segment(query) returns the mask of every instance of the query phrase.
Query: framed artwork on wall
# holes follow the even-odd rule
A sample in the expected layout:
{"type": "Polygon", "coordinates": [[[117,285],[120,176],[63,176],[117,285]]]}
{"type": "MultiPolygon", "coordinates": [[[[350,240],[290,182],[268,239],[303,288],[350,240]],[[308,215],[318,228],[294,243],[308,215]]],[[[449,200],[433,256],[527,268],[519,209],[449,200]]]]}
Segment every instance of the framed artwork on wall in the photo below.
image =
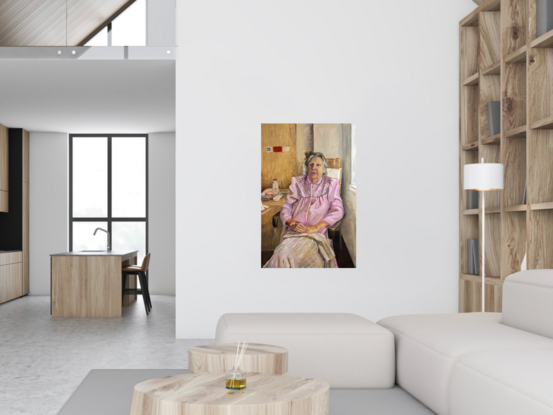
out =
{"type": "Polygon", "coordinates": [[[357,185],[355,178],[356,163],[355,128],[350,124],[261,124],[261,267],[266,268],[356,268],[356,201],[357,185]]]}

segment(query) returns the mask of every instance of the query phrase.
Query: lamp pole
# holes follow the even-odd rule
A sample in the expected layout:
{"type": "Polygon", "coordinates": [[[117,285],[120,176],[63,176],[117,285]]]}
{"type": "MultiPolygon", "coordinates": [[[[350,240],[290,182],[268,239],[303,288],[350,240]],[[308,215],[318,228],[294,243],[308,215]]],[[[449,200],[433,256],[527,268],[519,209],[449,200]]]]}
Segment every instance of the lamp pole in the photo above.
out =
{"type": "MultiPolygon", "coordinates": [[[[481,272],[482,278],[482,312],[485,312],[485,220],[486,216],[485,209],[486,208],[485,201],[485,195],[486,191],[482,189],[481,193],[482,197],[482,234],[481,238],[482,242],[482,250],[481,248],[482,256],[482,262],[481,260],[482,266],[481,272]]],[[[482,158],[480,163],[484,163],[484,158],[482,158]]]]}

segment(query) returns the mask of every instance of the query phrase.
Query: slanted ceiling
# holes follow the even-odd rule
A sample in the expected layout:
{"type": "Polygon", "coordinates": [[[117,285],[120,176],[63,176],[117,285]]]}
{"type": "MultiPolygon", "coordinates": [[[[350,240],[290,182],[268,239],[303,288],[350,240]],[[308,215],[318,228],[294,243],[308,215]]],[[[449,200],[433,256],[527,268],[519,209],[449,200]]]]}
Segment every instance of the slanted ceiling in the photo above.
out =
{"type": "Polygon", "coordinates": [[[485,0],[472,0],[478,5],[482,4],[485,0]]]}
{"type": "Polygon", "coordinates": [[[136,0],[0,0],[0,46],[82,46],[133,3],[136,0]]]}

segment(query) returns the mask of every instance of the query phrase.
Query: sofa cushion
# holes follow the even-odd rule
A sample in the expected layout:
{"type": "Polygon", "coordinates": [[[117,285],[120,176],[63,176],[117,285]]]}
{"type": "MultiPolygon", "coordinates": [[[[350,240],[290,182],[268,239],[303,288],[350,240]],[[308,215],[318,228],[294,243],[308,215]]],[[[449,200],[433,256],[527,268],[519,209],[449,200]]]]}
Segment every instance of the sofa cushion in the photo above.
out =
{"type": "Polygon", "coordinates": [[[503,324],[516,328],[551,338],[553,338],[553,297],[553,270],[530,270],[513,274],[506,278],[503,288],[503,324]]]}
{"type": "Polygon", "coordinates": [[[475,352],[460,358],[455,365],[452,372],[450,392],[450,415],[518,415],[522,414],[543,415],[553,415],[553,350],[495,350],[493,351],[475,352]]]}
{"type": "Polygon", "coordinates": [[[298,313],[243,313],[239,314],[224,314],[217,324],[216,343],[228,343],[243,341],[276,345],[288,348],[288,374],[298,376],[315,378],[329,382],[332,388],[389,388],[395,384],[395,370],[394,337],[390,331],[362,317],[352,314],[298,313]]]}
{"type": "Polygon", "coordinates": [[[386,318],[377,323],[387,328],[394,333],[396,346],[396,380],[398,384],[431,409],[440,415],[447,415],[449,411],[448,397],[451,372],[456,361],[459,357],[472,352],[483,350],[522,349],[553,349],[553,340],[500,324],[501,313],[464,313],[459,314],[410,315],[386,318]]]}

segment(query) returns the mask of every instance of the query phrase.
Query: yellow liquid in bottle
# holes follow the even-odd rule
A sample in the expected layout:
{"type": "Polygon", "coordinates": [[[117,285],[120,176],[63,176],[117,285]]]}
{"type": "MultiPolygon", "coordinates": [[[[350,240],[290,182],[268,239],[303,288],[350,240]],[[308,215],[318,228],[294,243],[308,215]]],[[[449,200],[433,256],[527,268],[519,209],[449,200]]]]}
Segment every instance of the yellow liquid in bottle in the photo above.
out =
{"type": "Polygon", "coordinates": [[[246,378],[242,378],[244,379],[226,379],[226,387],[227,389],[240,390],[245,388],[246,386],[246,378]]]}

